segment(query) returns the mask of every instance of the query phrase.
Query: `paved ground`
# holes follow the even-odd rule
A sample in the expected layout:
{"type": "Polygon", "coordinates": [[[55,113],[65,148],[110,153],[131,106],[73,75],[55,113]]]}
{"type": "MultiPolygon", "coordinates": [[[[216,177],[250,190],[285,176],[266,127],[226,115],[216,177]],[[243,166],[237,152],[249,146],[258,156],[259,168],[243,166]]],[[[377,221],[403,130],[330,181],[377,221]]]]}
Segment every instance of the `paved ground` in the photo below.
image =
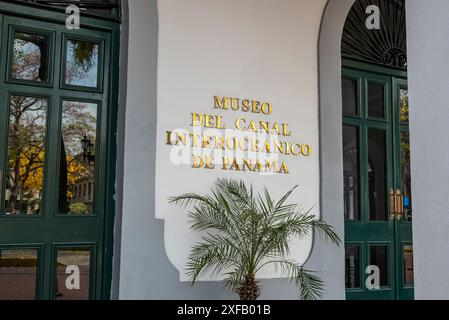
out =
{"type": "Polygon", "coordinates": [[[0,275],[0,300],[31,300],[35,299],[36,285],[36,281],[35,268],[22,268],[18,271],[15,267],[14,270],[6,270],[10,268],[2,268],[0,275]]]}
{"type": "MultiPolygon", "coordinates": [[[[35,300],[36,284],[35,268],[14,268],[14,270],[7,270],[10,268],[3,268],[0,272],[0,300],[35,300]]],[[[59,300],[83,300],[88,299],[89,285],[89,273],[82,273],[80,281],[81,286],[81,290],[68,290],[64,284],[68,276],[64,273],[58,273],[58,291],[63,295],[56,298],[59,300]]]]}

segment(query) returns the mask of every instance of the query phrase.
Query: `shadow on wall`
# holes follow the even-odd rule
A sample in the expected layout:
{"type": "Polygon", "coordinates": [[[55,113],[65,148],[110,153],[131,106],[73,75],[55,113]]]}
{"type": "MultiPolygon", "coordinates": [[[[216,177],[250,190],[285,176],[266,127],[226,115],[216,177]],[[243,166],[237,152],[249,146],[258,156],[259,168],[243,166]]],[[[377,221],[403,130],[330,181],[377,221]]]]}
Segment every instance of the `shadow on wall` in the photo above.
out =
{"type": "MultiPolygon", "coordinates": [[[[336,228],[342,239],[344,239],[343,176],[342,131],[342,100],[341,77],[342,70],[341,59],[341,40],[346,19],[355,0],[329,0],[324,11],[318,43],[319,61],[320,148],[321,189],[320,193],[321,203],[321,216],[328,223],[336,228]]],[[[345,256],[344,247],[337,249],[329,247],[315,234],[314,245],[311,256],[306,264],[307,269],[320,270],[327,287],[324,299],[345,299],[345,256]]]]}

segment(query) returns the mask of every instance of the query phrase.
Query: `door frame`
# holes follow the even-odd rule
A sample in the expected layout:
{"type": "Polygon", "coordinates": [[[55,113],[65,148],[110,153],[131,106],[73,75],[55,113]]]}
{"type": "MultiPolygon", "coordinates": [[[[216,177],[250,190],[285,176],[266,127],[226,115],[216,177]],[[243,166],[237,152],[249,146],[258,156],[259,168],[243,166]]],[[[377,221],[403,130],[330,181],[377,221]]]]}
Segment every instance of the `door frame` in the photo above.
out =
{"type": "MultiPolygon", "coordinates": [[[[105,177],[106,183],[105,188],[104,211],[105,209],[103,240],[104,244],[103,253],[103,259],[102,274],[98,275],[102,280],[101,294],[100,298],[106,300],[111,299],[111,291],[113,270],[114,229],[116,205],[115,197],[116,189],[115,185],[116,179],[117,143],[116,144],[119,88],[120,34],[120,21],[103,18],[98,18],[86,15],[81,17],[81,28],[84,27],[110,33],[111,37],[110,64],[108,67],[111,72],[108,85],[109,87],[108,97],[110,112],[108,112],[107,127],[107,141],[106,145],[107,155],[105,173],[105,177]]],[[[31,19],[38,21],[54,23],[64,26],[68,15],[56,8],[49,8],[38,5],[13,3],[0,1],[0,14],[10,15],[15,17],[31,19]]]]}
{"type": "MultiPolygon", "coordinates": [[[[354,73],[354,80],[359,73],[368,74],[369,78],[376,83],[377,76],[381,80],[382,77],[388,78],[389,89],[386,93],[386,112],[384,121],[380,120],[379,123],[385,123],[386,128],[391,127],[391,131],[387,130],[386,138],[388,142],[387,148],[386,160],[393,168],[387,168],[387,186],[394,186],[401,181],[400,156],[398,156],[400,135],[405,125],[398,122],[399,116],[397,96],[400,87],[407,87],[407,71],[384,66],[343,57],[341,77],[351,78],[351,73],[354,73]]],[[[408,291],[401,292],[411,288],[404,285],[400,288],[400,283],[404,283],[399,278],[404,279],[403,268],[402,269],[403,261],[401,253],[404,246],[413,244],[413,238],[410,234],[411,241],[405,241],[398,238],[400,233],[399,230],[405,230],[404,225],[410,225],[413,223],[404,221],[399,222],[395,221],[393,225],[390,222],[390,228],[394,235],[393,241],[390,243],[379,242],[379,244],[386,245],[388,249],[388,264],[393,272],[389,272],[389,285],[395,287],[395,299],[413,299],[413,297],[408,291]],[[392,269],[391,265],[396,266],[392,269]]],[[[345,221],[345,245],[359,245],[360,259],[359,263],[360,271],[360,285],[364,288],[366,276],[365,271],[362,267],[368,259],[369,251],[364,247],[364,242],[359,239],[348,239],[347,228],[348,224],[355,224],[355,222],[345,221]]],[[[342,126],[359,126],[357,121],[351,122],[351,116],[343,116],[342,126]]],[[[349,289],[345,288],[347,298],[349,293],[356,296],[366,291],[359,289],[349,289]]],[[[361,185],[359,198],[366,198],[368,194],[365,186],[361,185]]],[[[361,219],[366,208],[367,198],[360,203],[361,219]]],[[[363,147],[368,148],[361,140],[366,137],[363,133],[359,133],[359,148],[363,147]]],[[[366,164],[362,163],[359,168],[360,174],[366,171],[366,164]]],[[[359,108],[365,105],[362,97],[358,97],[359,108]]],[[[368,248],[373,245],[377,245],[376,241],[370,241],[368,248]]],[[[383,125],[375,124],[370,128],[383,127],[383,125]]],[[[360,119],[360,114],[353,119],[360,119]]],[[[360,91],[360,82],[357,90],[360,91]]],[[[370,121],[369,117],[365,121],[370,121]]],[[[359,153],[359,162],[361,156],[359,153]]]]}

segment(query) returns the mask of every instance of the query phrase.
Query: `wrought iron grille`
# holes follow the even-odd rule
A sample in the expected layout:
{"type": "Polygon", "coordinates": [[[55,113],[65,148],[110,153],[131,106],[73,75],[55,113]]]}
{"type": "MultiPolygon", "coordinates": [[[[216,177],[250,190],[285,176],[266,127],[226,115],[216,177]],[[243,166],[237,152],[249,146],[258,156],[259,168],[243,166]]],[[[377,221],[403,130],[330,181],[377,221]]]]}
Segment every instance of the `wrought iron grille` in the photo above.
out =
{"type": "Polygon", "coordinates": [[[30,3],[34,4],[47,6],[55,8],[65,9],[69,5],[73,4],[77,5],[80,9],[82,13],[86,13],[90,15],[100,16],[107,18],[120,19],[120,0],[71,0],[73,1],[65,0],[16,0],[12,2],[30,3]]]}
{"type": "Polygon", "coordinates": [[[357,0],[353,6],[346,21],[342,41],[342,53],[344,57],[349,57],[369,62],[407,70],[406,23],[405,0],[357,0]],[[366,21],[368,17],[366,10],[369,5],[376,5],[380,10],[380,29],[369,30],[366,25],[366,21]]]}

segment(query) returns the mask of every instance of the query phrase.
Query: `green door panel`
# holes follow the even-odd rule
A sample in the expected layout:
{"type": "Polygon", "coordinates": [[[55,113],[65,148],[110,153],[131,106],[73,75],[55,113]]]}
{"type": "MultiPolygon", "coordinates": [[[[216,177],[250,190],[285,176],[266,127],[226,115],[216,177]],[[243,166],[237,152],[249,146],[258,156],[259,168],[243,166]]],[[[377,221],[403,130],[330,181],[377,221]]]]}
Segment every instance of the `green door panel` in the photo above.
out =
{"type": "Polygon", "coordinates": [[[115,140],[117,100],[117,87],[118,23],[89,17],[82,20],[83,24],[80,30],[68,30],[65,26],[66,15],[53,11],[0,2],[0,115],[0,236],[0,286],[6,286],[7,296],[0,299],[103,299],[109,297],[111,275],[112,249],[111,229],[114,216],[114,192],[115,140]],[[72,274],[80,274],[80,288],[68,288],[65,279],[72,274]],[[26,288],[20,297],[17,287],[26,288]]]}
{"type": "Polygon", "coordinates": [[[345,59],[344,63],[342,84],[343,88],[343,105],[345,188],[345,209],[346,275],[347,299],[374,300],[413,299],[412,203],[410,172],[410,151],[408,121],[408,96],[406,74],[402,71],[382,68],[345,59]],[[379,290],[368,290],[366,280],[373,273],[366,273],[368,266],[377,265],[380,270],[381,284],[379,290]],[[403,199],[398,200],[404,207],[405,214],[399,220],[393,212],[390,195],[391,190],[402,190],[403,199]]]}

